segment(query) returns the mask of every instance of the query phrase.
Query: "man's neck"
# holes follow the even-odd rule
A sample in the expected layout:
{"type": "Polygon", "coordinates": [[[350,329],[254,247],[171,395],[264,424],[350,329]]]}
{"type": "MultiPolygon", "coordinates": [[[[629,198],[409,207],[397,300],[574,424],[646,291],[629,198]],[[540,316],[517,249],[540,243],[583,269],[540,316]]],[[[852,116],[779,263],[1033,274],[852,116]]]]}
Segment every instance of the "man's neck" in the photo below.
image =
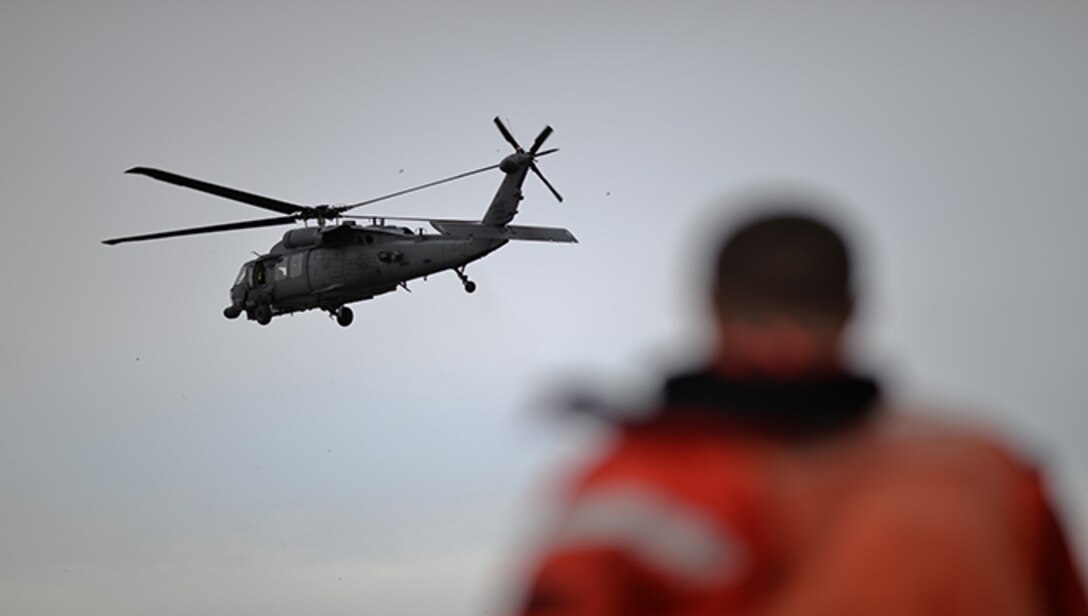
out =
{"type": "Polygon", "coordinates": [[[719,345],[714,361],[714,370],[724,377],[735,380],[812,381],[840,375],[845,371],[842,359],[842,333],[840,328],[812,328],[801,326],[787,320],[778,320],[759,324],[723,319],[719,324],[719,345]]]}

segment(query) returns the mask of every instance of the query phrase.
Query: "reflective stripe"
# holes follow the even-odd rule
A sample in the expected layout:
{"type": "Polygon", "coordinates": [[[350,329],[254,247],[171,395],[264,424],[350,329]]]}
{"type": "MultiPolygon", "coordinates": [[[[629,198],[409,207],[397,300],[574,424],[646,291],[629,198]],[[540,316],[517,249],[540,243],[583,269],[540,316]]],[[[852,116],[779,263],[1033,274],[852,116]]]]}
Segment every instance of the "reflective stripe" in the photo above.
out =
{"type": "Polygon", "coordinates": [[[690,583],[721,583],[739,576],[742,562],[742,547],[737,539],[696,509],[670,499],[666,495],[638,486],[625,484],[599,487],[583,495],[574,503],[561,523],[553,544],[556,549],[590,546],[616,547],[647,564],[690,583]]]}

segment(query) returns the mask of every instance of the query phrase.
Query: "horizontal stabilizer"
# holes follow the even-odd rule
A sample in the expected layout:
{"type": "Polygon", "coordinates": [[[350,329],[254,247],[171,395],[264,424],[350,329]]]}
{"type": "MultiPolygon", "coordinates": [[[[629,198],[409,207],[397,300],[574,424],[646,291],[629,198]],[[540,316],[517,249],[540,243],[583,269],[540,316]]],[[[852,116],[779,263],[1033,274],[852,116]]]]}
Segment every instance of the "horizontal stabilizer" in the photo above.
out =
{"type": "Polygon", "coordinates": [[[470,222],[430,221],[431,226],[443,234],[460,237],[472,237],[482,239],[520,240],[577,243],[577,240],[570,231],[564,228],[509,225],[499,226],[470,222]]]}

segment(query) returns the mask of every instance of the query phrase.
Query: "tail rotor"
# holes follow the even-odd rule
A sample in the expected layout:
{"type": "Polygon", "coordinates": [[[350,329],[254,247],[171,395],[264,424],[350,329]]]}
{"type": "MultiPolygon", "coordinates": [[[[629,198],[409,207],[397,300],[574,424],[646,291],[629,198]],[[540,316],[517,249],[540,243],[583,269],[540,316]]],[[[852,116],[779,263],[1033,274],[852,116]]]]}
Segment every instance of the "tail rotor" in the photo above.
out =
{"type": "Polygon", "coordinates": [[[535,163],[536,158],[555,152],[558,149],[539,150],[554,130],[546,125],[536,138],[527,152],[521,147],[511,133],[502,122],[500,118],[496,115],[494,122],[506,141],[512,145],[518,154],[526,154],[529,158],[529,168],[544,184],[558,201],[562,202],[563,198],[549,181],[545,177],[535,163]]]}

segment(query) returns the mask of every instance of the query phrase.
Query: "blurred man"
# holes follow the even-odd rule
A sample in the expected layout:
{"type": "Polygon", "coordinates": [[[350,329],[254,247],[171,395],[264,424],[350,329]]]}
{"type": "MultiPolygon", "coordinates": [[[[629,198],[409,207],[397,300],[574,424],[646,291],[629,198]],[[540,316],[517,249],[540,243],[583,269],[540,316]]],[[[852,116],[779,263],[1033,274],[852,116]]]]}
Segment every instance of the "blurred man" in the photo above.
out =
{"type": "MultiPolygon", "coordinates": [[[[878,384],[844,365],[843,343],[854,305],[849,251],[837,231],[807,215],[784,213],[759,217],[732,233],[721,245],[711,290],[718,335],[715,356],[703,370],[666,381],[662,408],[645,419],[620,422],[612,448],[575,478],[521,609],[530,615],[751,614],[848,615],[852,614],[969,615],[1088,614],[1084,591],[1037,475],[996,441],[971,430],[903,414],[880,401],[878,384]]],[[[758,203],[759,211],[806,211],[808,203],[758,203]]]]}

